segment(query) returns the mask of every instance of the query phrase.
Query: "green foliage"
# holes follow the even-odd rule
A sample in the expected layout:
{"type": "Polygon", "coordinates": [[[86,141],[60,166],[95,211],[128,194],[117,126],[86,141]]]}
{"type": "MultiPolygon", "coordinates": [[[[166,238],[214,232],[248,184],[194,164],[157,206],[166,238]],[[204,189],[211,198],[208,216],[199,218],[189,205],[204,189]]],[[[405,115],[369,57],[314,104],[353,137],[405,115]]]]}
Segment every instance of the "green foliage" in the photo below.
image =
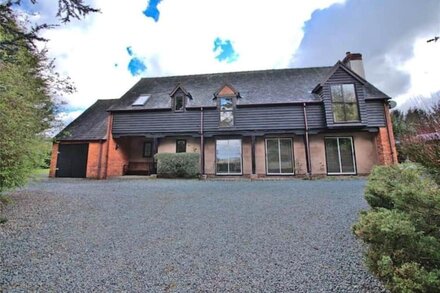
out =
{"type": "Polygon", "coordinates": [[[157,172],[158,176],[162,177],[175,178],[194,178],[200,174],[200,161],[199,154],[195,153],[160,153],[155,155],[155,159],[157,162],[157,172]]]}
{"type": "MultiPolygon", "coordinates": [[[[399,161],[404,161],[408,160],[419,163],[426,167],[436,181],[440,183],[440,121],[440,102],[431,106],[425,105],[425,110],[417,108],[410,109],[405,114],[397,110],[392,112],[392,118],[394,134],[398,142],[397,147],[399,157],[399,161]]],[[[433,100],[440,98],[439,94],[431,96],[433,100]]]]}
{"type": "MultiPolygon", "coordinates": [[[[53,75],[49,74],[44,53],[22,48],[13,54],[15,62],[0,62],[0,192],[23,185],[34,169],[45,165],[48,154],[48,141],[44,136],[44,132],[51,127],[54,118],[55,104],[51,97],[53,93],[52,89],[53,75]]],[[[4,32],[0,30],[0,40],[9,38],[4,32]]],[[[10,53],[0,50],[0,54],[5,55],[10,53]]],[[[62,83],[58,86],[62,87],[62,83]]]]}
{"type": "Polygon", "coordinates": [[[387,288],[394,292],[439,292],[440,284],[440,188],[431,178],[427,170],[419,165],[411,164],[403,164],[394,166],[381,166],[375,167],[370,176],[365,192],[365,198],[372,207],[372,210],[362,212],[359,220],[353,227],[354,234],[369,245],[366,255],[366,263],[370,270],[380,278],[385,281],[387,288]]]}

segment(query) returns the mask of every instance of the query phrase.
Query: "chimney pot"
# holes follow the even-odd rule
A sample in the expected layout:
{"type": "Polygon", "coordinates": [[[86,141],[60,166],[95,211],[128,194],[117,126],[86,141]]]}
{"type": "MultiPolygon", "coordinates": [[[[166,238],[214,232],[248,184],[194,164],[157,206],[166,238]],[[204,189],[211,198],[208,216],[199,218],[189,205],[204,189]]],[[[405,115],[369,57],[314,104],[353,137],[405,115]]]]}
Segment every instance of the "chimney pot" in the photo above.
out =
{"type": "Polygon", "coordinates": [[[352,53],[348,50],[345,57],[342,62],[345,65],[353,71],[360,76],[365,79],[365,75],[362,58],[362,54],[358,53],[352,53]]]}

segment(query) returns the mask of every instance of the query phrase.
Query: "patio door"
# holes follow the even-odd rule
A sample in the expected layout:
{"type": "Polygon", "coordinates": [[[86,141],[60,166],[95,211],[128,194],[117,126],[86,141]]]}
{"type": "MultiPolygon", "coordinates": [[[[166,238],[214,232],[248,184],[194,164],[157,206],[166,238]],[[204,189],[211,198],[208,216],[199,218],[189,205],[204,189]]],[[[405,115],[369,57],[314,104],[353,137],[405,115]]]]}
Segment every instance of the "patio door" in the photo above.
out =
{"type": "Polygon", "coordinates": [[[217,139],[216,142],[216,175],[242,175],[242,143],[241,139],[217,139]]]}
{"type": "Polygon", "coordinates": [[[326,157],[327,169],[327,173],[331,175],[356,174],[356,168],[354,152],[353,139],[352,137],[326,137],[325,140],[326,157]]]}
{"type": "Polygon", "coordinates": [[[293,161],[292,138],[266,138],[266,171],[268,175],[294,175],[293,161]]]}

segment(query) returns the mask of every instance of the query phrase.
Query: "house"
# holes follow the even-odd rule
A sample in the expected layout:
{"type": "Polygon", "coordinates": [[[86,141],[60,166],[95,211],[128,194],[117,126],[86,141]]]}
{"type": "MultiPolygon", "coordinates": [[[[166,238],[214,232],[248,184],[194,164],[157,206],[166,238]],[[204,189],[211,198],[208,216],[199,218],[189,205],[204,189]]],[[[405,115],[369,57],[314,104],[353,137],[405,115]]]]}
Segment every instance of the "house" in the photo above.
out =
{"type": "Polygon", "coordinates": [[[361,54],[348,52],[343,60],[330,67],[320,67],[254,71],[148,78],[143,78],[118,100],[99,100],[56,136],[53,148],[50,177],[83,177],[99,179],[130,174],[155,174],[154,154],[166,152],[199,152],[201,173],[208,176],[238,175],[247,177],[321,175],[347,175],[368,174],[375,164],[392,164],[397,162],[397,157],[388,106],[389,97],[371,84],[365,78],[361,54]]]}

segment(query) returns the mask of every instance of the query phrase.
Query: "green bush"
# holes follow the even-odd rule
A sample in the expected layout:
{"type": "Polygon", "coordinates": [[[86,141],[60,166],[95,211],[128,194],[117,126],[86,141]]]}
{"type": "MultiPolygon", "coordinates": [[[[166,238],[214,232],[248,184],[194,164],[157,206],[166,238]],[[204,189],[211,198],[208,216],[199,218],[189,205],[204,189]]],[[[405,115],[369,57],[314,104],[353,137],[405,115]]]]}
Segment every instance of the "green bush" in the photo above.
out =
{"type": "Polygon", "coordinates": [[[195,153],[160,153],[155,155],[155,159],[157,163],[157,174],[159,177],[176,178],[190,178],[197,177],[200,173],[200,163],[199,154],[195,153]]]}
{"type": "Polygon", "coordinates": [[[439,292],[440,284],[440,188],[431,178],[423,167],[413,164],[402,164],[400,165],[375,167],[370,176],[365,192],[365,198],[371,206],[372,210],[361,212],[360,218],[353,228],[354,234],[368,244],[368,249],[366,255],[366,264],[373,273],[385,282],[387,288],[394,292],[439,292]]]}

